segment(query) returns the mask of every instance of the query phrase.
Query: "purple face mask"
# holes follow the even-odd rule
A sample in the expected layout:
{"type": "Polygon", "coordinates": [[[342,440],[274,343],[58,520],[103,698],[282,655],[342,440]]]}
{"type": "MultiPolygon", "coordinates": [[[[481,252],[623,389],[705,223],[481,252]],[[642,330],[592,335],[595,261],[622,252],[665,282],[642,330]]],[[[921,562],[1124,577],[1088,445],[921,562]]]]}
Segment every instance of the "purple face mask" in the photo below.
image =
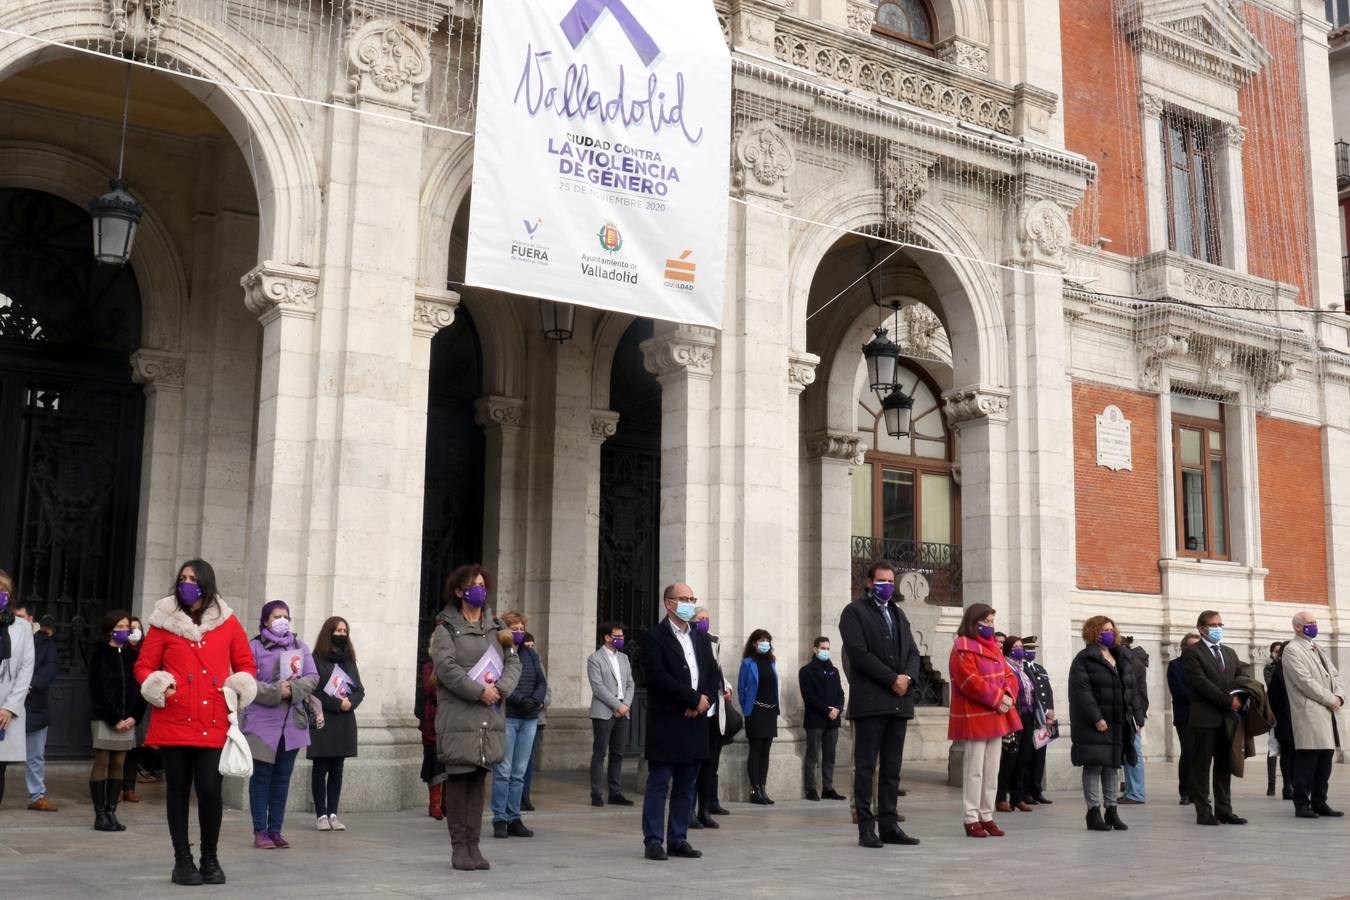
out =
{"type": "Polygon", "coordinates": [[[1024,652],[1026,661],[1031,662],[1036,659],[1036,651],[1031,649],[1026,649],[1024,652]]]}
{"type": "Polygon", "coordinates": [[[178,584],[177,593],[180,603],[186,607],[190,607],[194,605],[201,599],[202,593],[200,586],[196,583],[183,581],[178,584]]]}
{"type": "Polygon", "coordinates": [[[124,645],[128,643],[130,638],[130,629],[114,629],[111,633],[112,640],[119,645],[124,645]]]}
{"type": "Polygon", "coordinates": [[[465,603],[472,607],[480,608],[485,604],[487,597],[487,589],[485,585],[479,584],[474,584],[465,589],[463,598],[465,603]]]}
{"type": "Polygon", "coordinates": [[[1111,631],[1104,631],[1099,635],[1098,642],[1100,644],[1104,647],[1110,647],[1114,646],[1115,640],[1115,633],[1111,631]]]}
{"type": "Polygon", "coordinates": [[[0,611],[4,610],[8,607],[10,599],[10,592],[6,591],[0,590],[0,611]]]}
{"type": "Polygon", "coordinates": [[[977,632],[983,639],[989,639],[994,638],[995,630],[993,625],[977,624],[977,632]]]}
{"type": "Polygon", "coordinates": [[[1011,650],[1011,656],[1013,659],[1021,661],[1025,659],[1026,655],[1024,648],[1016,647],[1011,650]]]}
{"type": "Polygon", "coordinates": [[[710,626],[710,619],[700,619],[695,624],[695,626],[699,632],[706,634],[709,630],[710,626]]]}
{"type": "Polygon", "coordinates": [[[622,637],[612,637],[612,646],[617,651],[622,650],[625,644],[625,639],[622,637]]]}
{"type": "Polygon", "coordinates": [[[894,594],[894,583],[890,582],[874,582],[873,592],[877,598],[884,602],[889,602],[894,594]]]}
{"type": "Polygon", "coordinates": [[[516,646],[520,646],[524,644],[525,640],[525,633],[522,631],[511,631],[513,641],[516,646]]]}
{"type": "Polygon", "coordinates": [[[1309,623],[1302,626],[1302,633],[1310,639],[1316,638],[1318,634],[1318,625],[1315,623],[1309,623]]]}

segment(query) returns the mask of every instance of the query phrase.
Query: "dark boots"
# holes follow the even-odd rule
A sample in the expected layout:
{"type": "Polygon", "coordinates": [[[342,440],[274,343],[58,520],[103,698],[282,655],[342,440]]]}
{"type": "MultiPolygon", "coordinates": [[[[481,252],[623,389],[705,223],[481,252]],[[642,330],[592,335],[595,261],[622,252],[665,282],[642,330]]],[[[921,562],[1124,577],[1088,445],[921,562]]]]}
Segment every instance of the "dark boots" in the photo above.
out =
{"type": "Polygon", "coordinates": [[[1097,807],[1090,808],[1086,815],[1086,826],[1088,830],[1097,831],[1108,831],[1112,830],[1112,826],[1106,823],[1103,819],[1101,809],[1097,807]]]}
{"type": "MultiPolygon", "coordinates": [[[[453,776],[442,784],[433,786],[432,791],[442,787],[443,811],[452,845],[452,868],[468,871],[476,868],[472,855],[469,850],[465,811],[465,796],[463,778],[453,776]]],[[[433,802],[436,798],[433,792],[433,802]]]]}
{"type": "Polygon", "coordinates": [[[108,832],[117,832],[127,830],[115,819],[115,812],[120,788],[120,784],[110,781],[89,781],[90,794],[95,816],[94,830],[108,832]]]}
{"type": "Polygon", "coordinates": [[[1119,818],[1118,811],[1116,806],[1109,806],[1106,808],[1104,821],[1111,829],[1122,831],[1128,830],[1128,826],[1119,818]]]}
{"type": "Polygon", "coordinates": [[[448,826],[452,847],[452,867],[457,870],[471,871],[477,867],[470,851],[465,826],[451,822],[448,826]]]}
{"type": "MultiPolygon", "coordinates": [[[[192,886],[202,885],[204,882],[202,874],[198,869],[193,859],[190,843],[182,848],[175,848],[175,865],[171,877],[172,882],[179,885],[192,886]]],[[[223,872],[220,876],[223,880],[223,872]]]]}
{"type": "Polygon", "coordinates": [[[1274,756],[1267,756],[1267,763],[1268,782],[1266,795],[1269,797],[1275,796],[1276,774],[1278,758],[1274,756]]]}
{"type": "Polygon", "coordinates": [[[763,789],[757,785],[752,785],[750,791],[750,803],[758,805],[768,805],[769,802],[763,793],[763,789]]]}
{"type": "Polygon", "coordinates": [[[226,884],[226,877],[214,851],[208,853],[204,848],[200,860],[200,876],[204,884],[226,884]]]}
{"type": "Polygon", "coordinates": [[[774,805],[775,802],[767,795],[766,786],[761,784],[758,789],[762,802],[766,805],[774,805]]]}

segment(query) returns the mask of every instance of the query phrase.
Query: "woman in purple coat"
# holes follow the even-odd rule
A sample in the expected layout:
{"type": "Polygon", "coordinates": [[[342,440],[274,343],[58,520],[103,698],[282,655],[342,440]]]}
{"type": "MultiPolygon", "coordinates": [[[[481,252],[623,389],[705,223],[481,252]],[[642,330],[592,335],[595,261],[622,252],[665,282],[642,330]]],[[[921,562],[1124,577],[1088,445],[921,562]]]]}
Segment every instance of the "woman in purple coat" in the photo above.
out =
{"type": "Polygon", "coordinates": [[[249,642],[257,667],[258,696],[253,706],[245,711],[241,730],[247,737],[254,759],[254,771],[248,787],[256,849],[273,849],[290,847],[281,832],[292,770],[298,751],[311,743],[306,707],[307,700],[318,685],[318,673],[309,648],[292,632],[288,605],[281,601],[270,601],[263,606],[260,619],[260,633],[249,642]]]}

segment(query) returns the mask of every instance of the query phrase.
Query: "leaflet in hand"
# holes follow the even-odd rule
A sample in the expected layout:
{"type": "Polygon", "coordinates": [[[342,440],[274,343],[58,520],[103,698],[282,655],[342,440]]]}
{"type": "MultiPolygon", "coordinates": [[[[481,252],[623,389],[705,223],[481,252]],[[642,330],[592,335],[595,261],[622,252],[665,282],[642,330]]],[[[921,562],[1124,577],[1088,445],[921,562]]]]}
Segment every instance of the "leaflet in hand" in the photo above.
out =
{"type": "Polygon", "coordinates": [[[480,659],[467,673],[468,677],[481,684],[488,685],[495,684],[499,679],[504,669],[503,658],[496,643],[489,643],[488,647],[480,659]]]}
{"type": "Polygon", "coordinates": [[[325,693],[336,699],[349,698],[354,682],[339,665],[334,665],[332,673],[325,684],[323,689],[325,693]]]}
{"type": "Polygon", "coordinates": [[[302,651],[294,651],[283,654],[279,663],[281,680],[291,680],[303,677],[304,655],[302,651]]]}

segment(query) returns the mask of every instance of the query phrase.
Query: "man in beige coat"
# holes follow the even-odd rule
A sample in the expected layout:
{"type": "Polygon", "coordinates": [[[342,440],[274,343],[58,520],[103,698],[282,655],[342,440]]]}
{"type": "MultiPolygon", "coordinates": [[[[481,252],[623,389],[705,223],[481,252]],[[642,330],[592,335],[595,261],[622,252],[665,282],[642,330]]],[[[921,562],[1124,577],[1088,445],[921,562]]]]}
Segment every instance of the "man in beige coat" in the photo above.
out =
{"type": "Polygon", "coordinates": [[[1281,660],[1288,695],[1295,747],[1294,772],[1294,802],[1298,818],[1340,817],[1344,814],[1328,806],[1328,785],[1335,749],[1341,744],[1337,719],[1344,704],[1345,690],[1340,676],[1329,656],[1314,642],[1319,632],[1315,613],[1304,611],[1292,617],[1294,636],[1283,652],[1281,660]]]}

